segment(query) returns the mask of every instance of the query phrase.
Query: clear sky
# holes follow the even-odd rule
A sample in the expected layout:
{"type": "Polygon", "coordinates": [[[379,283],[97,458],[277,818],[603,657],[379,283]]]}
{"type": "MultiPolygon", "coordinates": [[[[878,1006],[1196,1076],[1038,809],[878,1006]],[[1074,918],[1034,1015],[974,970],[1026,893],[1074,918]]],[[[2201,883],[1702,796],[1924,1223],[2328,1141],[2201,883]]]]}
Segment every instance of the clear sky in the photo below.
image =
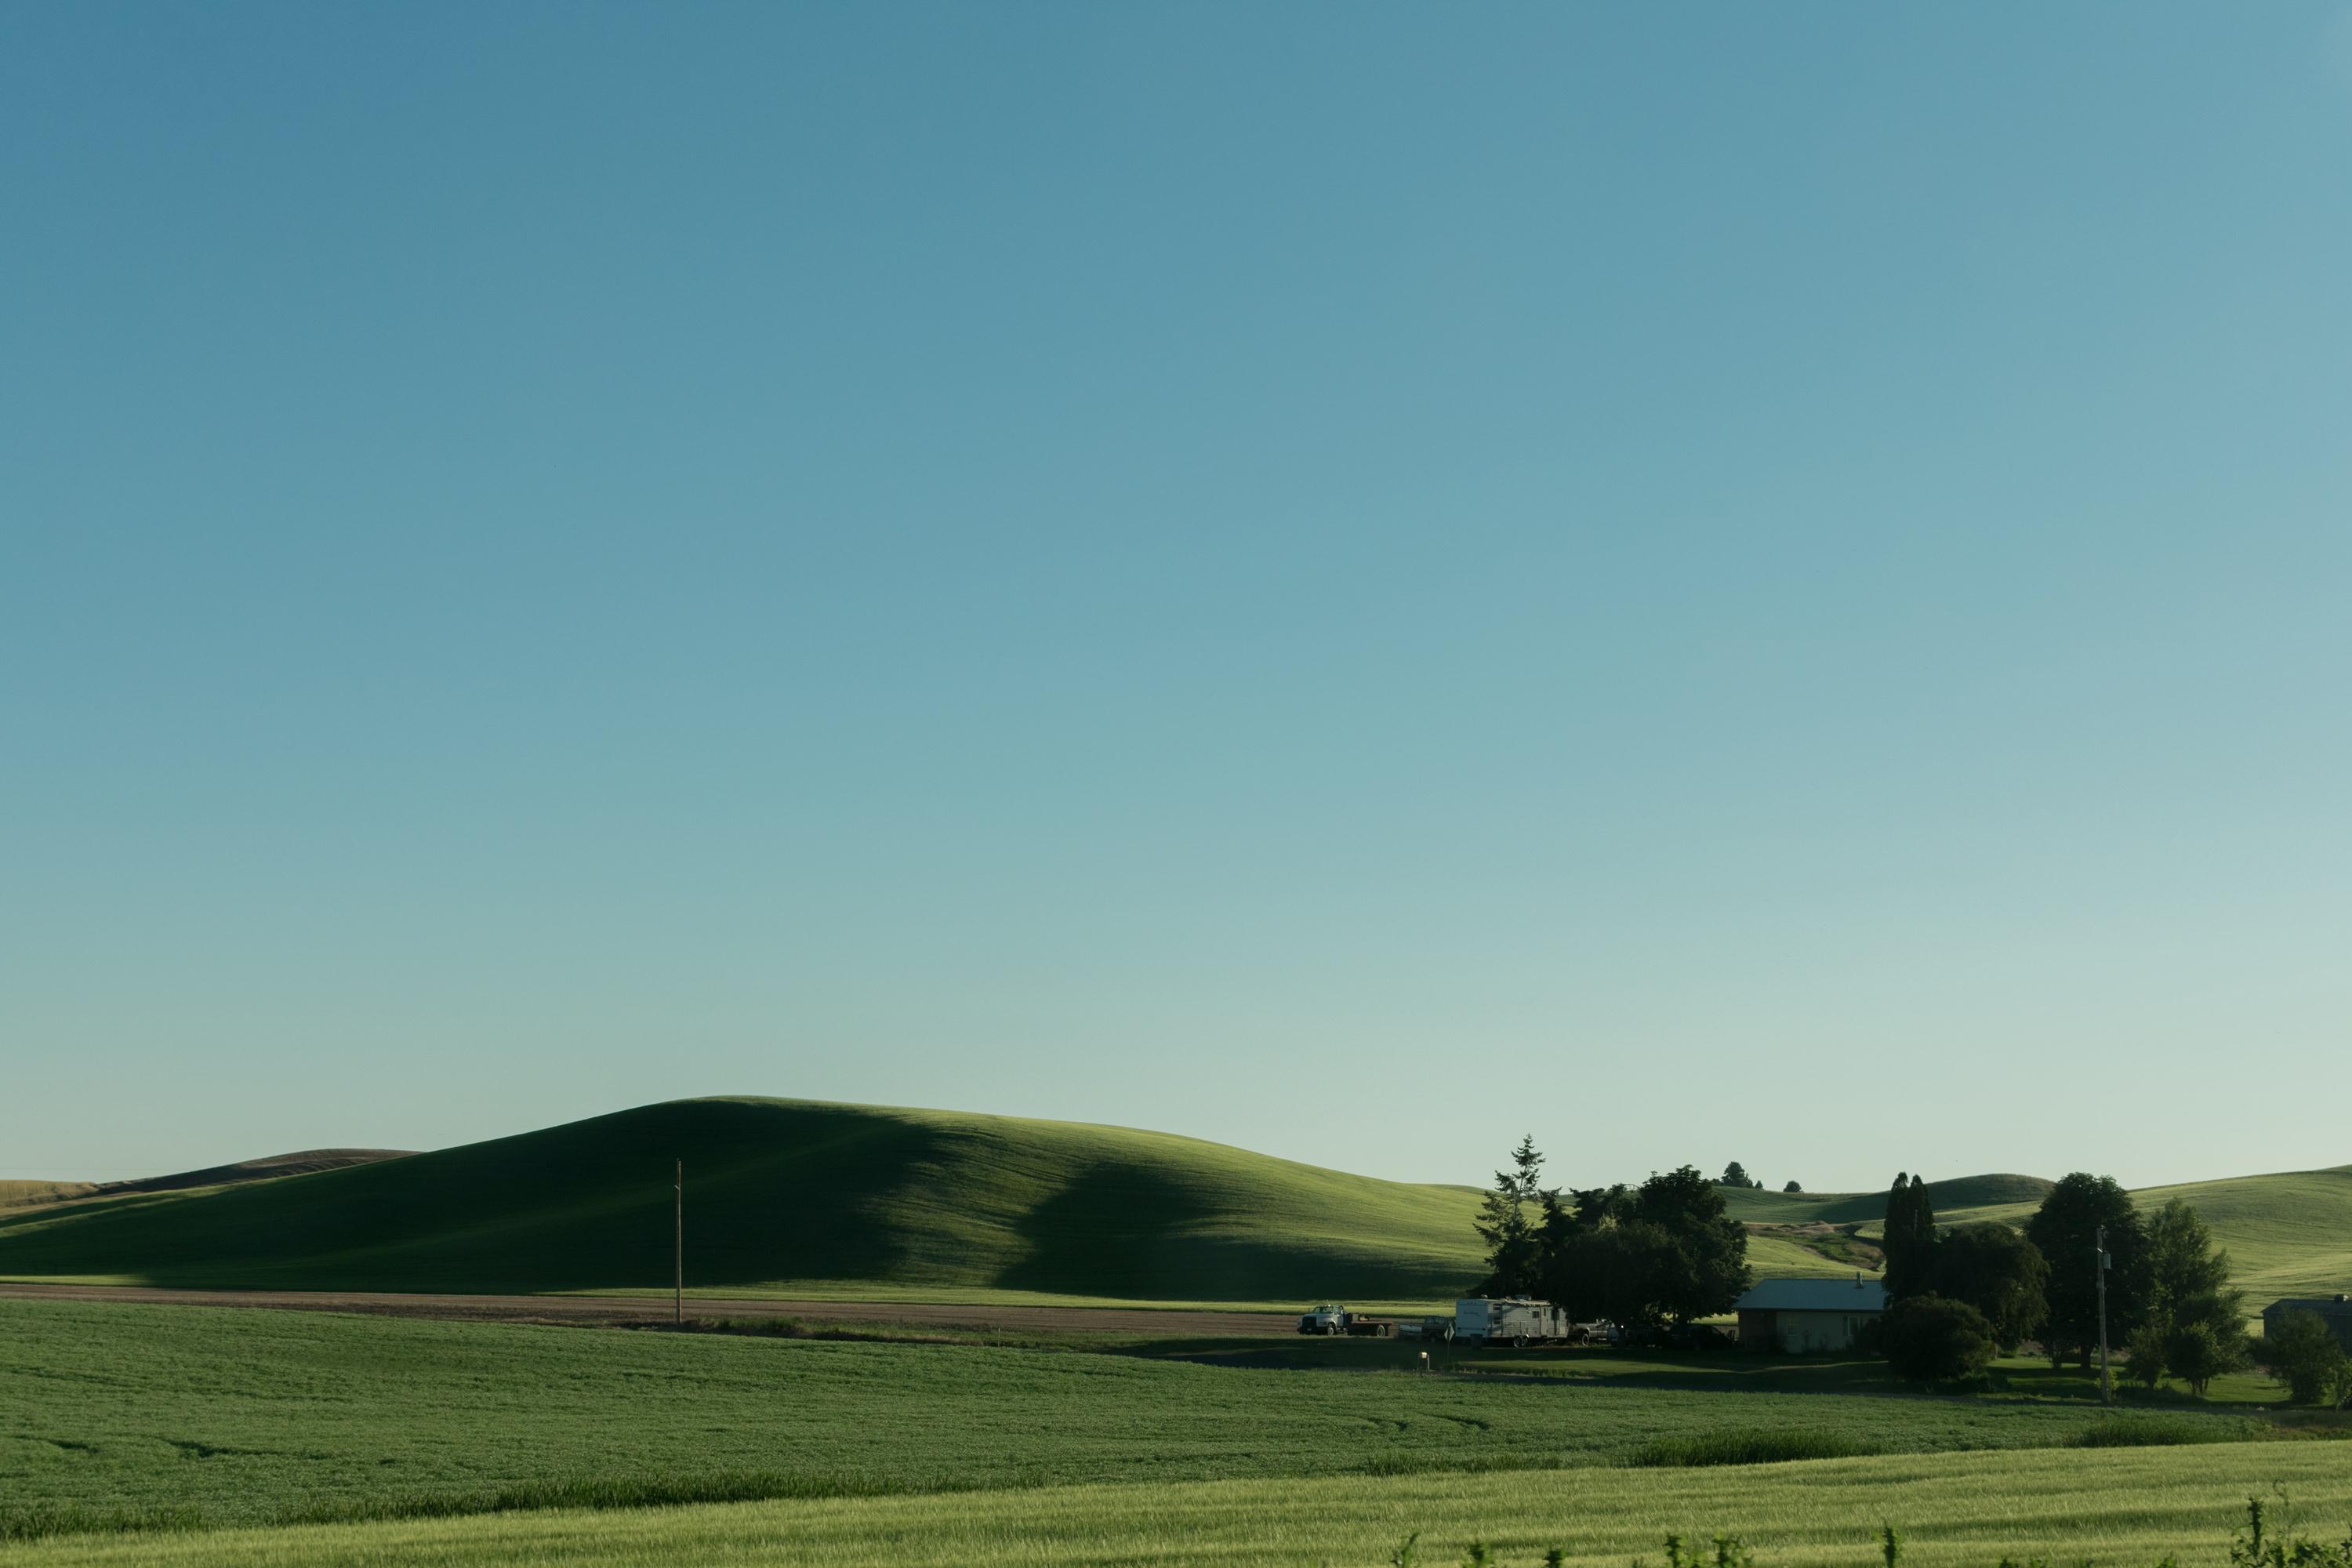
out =
{"type": "Polygon", "coordinates": [[[12,5],[0,29],[0,1175],[120,1176],[325,1143],[436,1147],[688,1093],[770,1093],[1138,1123],[1395,1177],[1479,1181],[1527,1130],[1578,1184],[1738,1158],[1775,1185],[1881,1186],[1896,1172],[2107,1170],[2130,1184],[2352,1162],[2352,5],[12,5]]]}

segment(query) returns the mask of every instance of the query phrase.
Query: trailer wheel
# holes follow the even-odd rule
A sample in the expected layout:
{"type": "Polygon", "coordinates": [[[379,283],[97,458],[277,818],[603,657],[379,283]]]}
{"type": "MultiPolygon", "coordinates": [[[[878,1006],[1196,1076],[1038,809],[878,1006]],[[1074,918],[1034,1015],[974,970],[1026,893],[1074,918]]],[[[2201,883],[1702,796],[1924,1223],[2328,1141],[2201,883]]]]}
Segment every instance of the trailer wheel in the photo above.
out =
{"type": "Polygon", "coordinates": [[[1519,1349],[1524,1349],[1528,1347],[1529,1342],[1527,1336],[1522,1334],[1514,1336],[1511,1342],[1513,1348],[1519,1349]]]}

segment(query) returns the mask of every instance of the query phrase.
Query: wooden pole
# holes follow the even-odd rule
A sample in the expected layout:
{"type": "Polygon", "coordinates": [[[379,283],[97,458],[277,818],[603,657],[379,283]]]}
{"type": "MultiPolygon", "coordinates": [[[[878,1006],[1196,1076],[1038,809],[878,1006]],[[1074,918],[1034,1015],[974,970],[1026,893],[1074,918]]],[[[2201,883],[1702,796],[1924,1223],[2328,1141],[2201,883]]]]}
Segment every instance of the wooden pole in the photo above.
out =
{"type": "Polygon", "coordinates": [[[2112,1382],[2110,1373],[2106,1315],[2106,1279],[2109,1264],[2109,1256],[2106,1249],[2106,1226],[2099,1226],[2095,1233],[2095,1258],[2098,1321],[2098,1344],[2100,1366],[2100,1379],[2103,1403],[2112,1405],[2112,1382]]]}
{"type": "Polygon", "coordinates": [[[682,1157],[677,1163],[675,1192],[675,1279],[674,1323],[682,1326],[683,1276],[683,1233],[682,1212],[683,1177],[682,1157]]]}

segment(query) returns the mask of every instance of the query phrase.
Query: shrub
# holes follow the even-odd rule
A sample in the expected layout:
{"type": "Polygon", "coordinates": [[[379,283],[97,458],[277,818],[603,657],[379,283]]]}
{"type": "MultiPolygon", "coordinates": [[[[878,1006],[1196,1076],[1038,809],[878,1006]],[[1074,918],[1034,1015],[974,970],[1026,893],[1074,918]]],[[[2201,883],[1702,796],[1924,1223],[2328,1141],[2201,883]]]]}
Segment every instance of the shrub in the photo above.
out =
{"type": "Polygon", "coordinates": [[[2299,1310],[2284,1313],[2276,1333],[2264,1336],[2263,1358],[2276,1379],[2286,1386],[2292,1403],[2315,1404],[2329,1396],[2347,1365],[2346,1354],[2326,1322],[2313,1311],[2299,1310]]]}
{"type": "Polygon", "coordinates": [[[1919,1295],[1896,1301],[1884,1316],[1882,1336],[1885,1353],[1894,1372],[1909,1381],[1924,1383],[1960,1378],[1979,1373],[1991,1362],[1997,1348],[1991,1329],[1983,1315],[1970,1305],[1933,1295],[1919,1295]]]}
{"type": "Polygon", "coordinates": [[[2200,1398],[2204,1395],[2211,1379],[2243,1363],[2238,1345],[2229,1342],[2207,1321],[2192,1321],[2175,1330],[2166,1343],[2166,1364],[2173,1374],[2184,1380],[2200,1398]]]}
{"type": "Polygon", "coordinates": [[[2126,1363],[2127,1375],[2151,1391],[2158,1387],[2165,1375],[2168,1354],[2168,1339],[2163,1325],[2151,1321],[2141,1325],[2127,1340],[2123,1348],[2126,1363]]]}

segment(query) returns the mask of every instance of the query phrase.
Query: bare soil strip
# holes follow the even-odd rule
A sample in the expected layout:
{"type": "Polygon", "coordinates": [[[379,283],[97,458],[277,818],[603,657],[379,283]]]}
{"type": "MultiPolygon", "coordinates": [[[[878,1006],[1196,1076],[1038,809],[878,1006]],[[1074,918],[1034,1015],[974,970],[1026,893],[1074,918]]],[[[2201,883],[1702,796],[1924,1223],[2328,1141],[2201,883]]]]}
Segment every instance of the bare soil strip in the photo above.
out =
{"type": "MultiPolygon", "coordinates": [[[[668,1320],[674,1308],[670,1296],[592,1297],[415,1294],[378,1292],[200,1290],[121,1286],[0,1283],[0,1299],[14,1299],[272,1309],[487,1321],[615,1325],[668,1320]]],[[[689,1316],[786,1317],[824,1321],[969,1327],[1001,1331],[1084,1331],[1161,1334],[1173,1337],[1291,1333],[1297,1319],[1278,1314],[1169,1310],[697,1298],[689,1291],[685,1301],[689,1316]]]]}

